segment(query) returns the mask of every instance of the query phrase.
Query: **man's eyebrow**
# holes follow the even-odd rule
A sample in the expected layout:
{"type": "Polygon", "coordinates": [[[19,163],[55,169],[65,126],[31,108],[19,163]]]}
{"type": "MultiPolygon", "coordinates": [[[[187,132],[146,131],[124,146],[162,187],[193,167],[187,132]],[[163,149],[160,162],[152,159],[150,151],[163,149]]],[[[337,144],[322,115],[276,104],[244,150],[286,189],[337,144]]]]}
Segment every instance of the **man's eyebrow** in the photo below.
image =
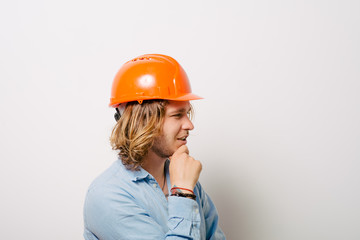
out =
{"type": "Polygon", "coordinates": [[[180,108],[182,109],[178,109],[171,111],[170,110],[170,114],[179,113],[186,113],[190,111],[192,109],[190,108],[188,109],[184,108],[180,108]]]}

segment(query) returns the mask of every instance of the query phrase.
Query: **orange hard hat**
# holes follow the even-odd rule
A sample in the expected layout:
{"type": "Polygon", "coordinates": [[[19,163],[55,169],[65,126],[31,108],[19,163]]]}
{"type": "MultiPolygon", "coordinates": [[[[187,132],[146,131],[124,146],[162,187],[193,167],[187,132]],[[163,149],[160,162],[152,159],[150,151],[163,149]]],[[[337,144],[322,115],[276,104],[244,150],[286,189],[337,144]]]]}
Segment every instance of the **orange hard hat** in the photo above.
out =
{"type": "Polygon", "coordinates": [[[119,104],[133,101],[137,101],[141,104],[143,100],[160,99],[182,101],[201,99],[201,97],[191,93],[191,87],[187,75],[179,63],[174,59],[166,55],[154,54],[146,54],[133,59],[125,63],[119,70],[114,79],[112,86],[110,102],[109,106],[118,108],[119,104]]]}

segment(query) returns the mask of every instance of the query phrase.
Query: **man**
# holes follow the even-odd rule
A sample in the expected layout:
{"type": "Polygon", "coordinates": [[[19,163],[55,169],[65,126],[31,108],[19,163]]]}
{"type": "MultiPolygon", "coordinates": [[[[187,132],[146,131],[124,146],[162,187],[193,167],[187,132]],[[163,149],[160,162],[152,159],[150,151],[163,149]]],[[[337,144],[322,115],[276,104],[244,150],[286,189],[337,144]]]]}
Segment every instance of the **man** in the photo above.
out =
{"type": "Polygon", "coordinates": [[[115,117],[117,121],[110,138],[113,149],[119,151],[119,159],[93,182],[87,193],[84,209],[84,236],[86,240],[93,240],[98,239],[109,240],[134,239],[138,240],[183,239],[226,239],[218,224],[218,216],[215,206],[198,181],[202,166],[200,162],[191,157],[186,144],[189,133],[194,127],[190,119],[192,111],[189,101],[202,98],[191,93],[191,87],[185,72],[176,60],[168,56],[155,54],[141,56],[124,64],[117,74],[113,82],[110,106],[116,109],[115,117]]]}

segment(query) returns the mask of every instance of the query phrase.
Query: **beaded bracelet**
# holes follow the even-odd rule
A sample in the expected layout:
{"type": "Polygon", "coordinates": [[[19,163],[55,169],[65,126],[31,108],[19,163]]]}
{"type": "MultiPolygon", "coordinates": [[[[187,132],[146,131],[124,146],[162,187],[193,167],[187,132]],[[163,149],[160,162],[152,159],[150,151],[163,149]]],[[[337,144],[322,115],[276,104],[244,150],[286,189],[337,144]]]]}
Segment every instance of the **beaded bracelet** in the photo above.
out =
{"type": "Polygon", "coordinates": [[[176,192],[174,193],[172,193],[171,196],[175,196],[180,197],[190,198],[194,200],[196,200],[196,195],[188,193],[176,192]]]}

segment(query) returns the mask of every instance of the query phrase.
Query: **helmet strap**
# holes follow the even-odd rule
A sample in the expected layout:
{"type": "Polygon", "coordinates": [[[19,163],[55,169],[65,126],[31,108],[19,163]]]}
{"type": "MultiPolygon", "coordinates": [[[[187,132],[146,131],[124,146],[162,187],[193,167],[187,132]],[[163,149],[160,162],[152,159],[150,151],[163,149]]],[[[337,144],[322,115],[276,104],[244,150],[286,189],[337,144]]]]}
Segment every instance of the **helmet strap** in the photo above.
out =
{"type": "Polygon", "coordinates": [[[114,108],[116,109],[116,113],[114,115],[115,120],[118,121],[119,120],[121,116],[120,112],[118,108],[114,108]]]}
{"type": "Polygon", "coordinates": [[[127,104],[128,103],[121,103],[118,107],[114,108],[116,109],[116,113],[114,115],[115,120],[118,121],[125,110],[125,108],[127,104]]]}

